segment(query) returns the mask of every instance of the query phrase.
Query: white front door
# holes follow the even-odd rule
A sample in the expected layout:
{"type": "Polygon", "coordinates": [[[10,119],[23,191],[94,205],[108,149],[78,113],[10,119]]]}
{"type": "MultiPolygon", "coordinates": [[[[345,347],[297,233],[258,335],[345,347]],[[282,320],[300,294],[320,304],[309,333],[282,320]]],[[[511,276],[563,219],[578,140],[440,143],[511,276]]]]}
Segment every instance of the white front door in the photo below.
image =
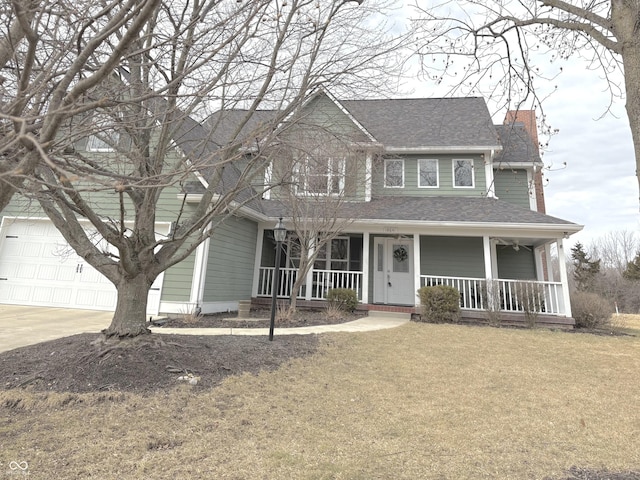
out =
{"type": "Polygon", "coordinates": [[[374,303],[405,305],[415,305],[416,299],[416,294],[414,286],[413,263],[413,243],[412,239],[376,238],[374,245],[375,250],[374,259],[374,303]]]}

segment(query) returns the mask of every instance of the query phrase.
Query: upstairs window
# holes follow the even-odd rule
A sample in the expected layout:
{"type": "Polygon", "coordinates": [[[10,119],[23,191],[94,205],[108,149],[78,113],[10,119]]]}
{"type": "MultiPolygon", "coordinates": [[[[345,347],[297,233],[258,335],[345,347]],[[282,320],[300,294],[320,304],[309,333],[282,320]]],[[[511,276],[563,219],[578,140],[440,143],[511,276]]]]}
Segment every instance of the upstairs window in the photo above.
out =
{"type": "Polygon", "coordinates": [[[400,188],[404,187],[404,159],[385,159],[384,168],[384,186],[387,188],[400,188]]]}
{"type": "Polygon", "coordinates": [[[475,186],[474,181],[474,174],[473,159],[453,159],[453,169],[454,187],[465,188],[472,188],[475,186]]]}
{"type": "Polygon", "coordinates": [[[319,159],[308,157],[305,161],[299,168],[298,192],[309,195],[338,195],[343,193],[345,181],[345,160],[340,158],[323,158],[319,159]]]}
{"type": "Polygon", "coordinates": [[[439,185],[439,161],[436,159],[418,159],[418,186],[422,188],[437,188],[439,185]]]}
{"type": "Polygon", "coordinates": [[[87,150],[94,152],[114,152],[120,141],[119,133],[113,128],[113,120],[108,117],[108,116],[100,114],[95,114],[91,119],[89,127],[92,132],[87,141],[87,150]]]}

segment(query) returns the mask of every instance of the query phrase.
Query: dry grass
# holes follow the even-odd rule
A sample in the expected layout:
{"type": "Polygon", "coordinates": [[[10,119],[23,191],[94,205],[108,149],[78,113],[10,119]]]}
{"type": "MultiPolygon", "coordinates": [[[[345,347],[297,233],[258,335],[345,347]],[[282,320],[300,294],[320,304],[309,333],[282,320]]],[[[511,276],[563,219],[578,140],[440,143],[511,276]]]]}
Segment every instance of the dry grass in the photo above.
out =
{"type": "MultiPolygon", "coordinates": [[[[338,334],[324,337],[320,354],[295,361],[275,372],[231,378],[206,394],[194,395],[187,386],[149,398],[117,393],[84,395],[36,394],[20,391],[0,392],[0,474],[4,474],[10,461],[28,461],[30,478],[171,479],[538,479],[559,475],[573,465],[614,470],[640,469],[640,440],[640,337],[604,336],[450,325],[410,324],[396,329],[364,334],[338,334]]],[[[629,319],[627,328],[640,327],[640,319],[629,319]]]]}

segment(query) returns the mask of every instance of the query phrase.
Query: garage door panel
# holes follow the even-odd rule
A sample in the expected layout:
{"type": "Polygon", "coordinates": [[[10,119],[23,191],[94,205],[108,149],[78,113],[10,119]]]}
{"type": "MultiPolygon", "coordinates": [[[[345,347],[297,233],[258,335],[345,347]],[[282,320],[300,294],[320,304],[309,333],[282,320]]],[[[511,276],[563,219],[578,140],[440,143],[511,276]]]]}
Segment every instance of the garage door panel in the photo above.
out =
{"type": "Polygon", "coordinates": [[[16,278],[22,280],[32,280],[37,279],[38,265],[34,264],[20,264],[16,272],[16,278]]]}
{"type": "Polygon", "coordinates": [[[22,249],[21,256],[25,257],[38,258],[42,257],[44,253],[44,247],[41,243],[29,242],[24,242],[22,245],[22,249]]]}
{"type": "Polygon", "coordinates": [[[46,304],[53,303],[54,297],[53,292],[53,288],[45,286],[34,286],[32,290],[32,296],[31,300],[36,303],[41,304],[46,304]]]}
{"type": "Polygon", "coordinates": [[[16,262],[2,261],[4,262],[0,262],[0,278],[7,278],[5,279],[16,277],[18,269],[20,265],[16,262]]]}
{"type": "Polygon", "coordinates": [[[7,285],[4,281],[0,286],[0,300],[6,303],[27,303],[30,301],[31,293],[31,287],[22,285],[7,285]]]}
{"type": "Polygon", "coordinates": [[[117,297],[115,287],[114,287],[112,292],[99,291],[93,290],[79,290],[76,297],[76,304],[84,308],[102,308],[106,309],[113,308],[116,303],[117,297]]]}

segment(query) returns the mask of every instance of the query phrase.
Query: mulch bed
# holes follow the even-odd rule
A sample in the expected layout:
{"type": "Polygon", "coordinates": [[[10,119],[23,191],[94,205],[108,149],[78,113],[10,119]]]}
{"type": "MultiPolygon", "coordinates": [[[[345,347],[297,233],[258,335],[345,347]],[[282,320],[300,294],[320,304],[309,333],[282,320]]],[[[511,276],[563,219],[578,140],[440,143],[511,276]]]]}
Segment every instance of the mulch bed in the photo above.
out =
{"type": "MultiPolygon", "coordinates": [[[[341,323],[362,317],[363,312],[330,317],[322,310],[299,310],[297,314],[286,322],[277,321],[274,341],[269,341],[267,336],[204,336],[164,334],[145,335],[116,343],[103,343],[101,334],[80,334],[0,353],[0,390],[23,388],[32,390],[82,393],[100,391],[121,391],[148,394],[169,389],[180,383],[179,377],[199,377],[195,389],[205,389],[216,385],[228,376],[274,369],[291,359],[307,356],[315,352],[320,340],[316,335],[294,335],[278,336],[277,328],[341,323]]],[[[196,318],[178,316],[166,319],[163,326],[175,328],[248,327],[254,328],[269,327],[271,310],[252,310],[250,319],[237,320],[235,312],[201,316],[196,318]]]]}
{"type": "Polygon", "coordinates": [[[314,335],[289,335],[278,337],[277,333],[271,342],[266,336],[205,336],[152,334],[120,342],[116,345],[103,344],[101,334],[81,334],[32,345],[0,353],[0,390],[23,388],[36,391],[49,391],[83,393],[89,392],[114,391],[150,394],[171,389],[180,383],[177,377],[191,375],[198,377],[198,383],[193,388],[199,390],[213,387],[229,376],[275,369],[289,360],[313,354],[317,349],[319,338],[314,335]]]}

